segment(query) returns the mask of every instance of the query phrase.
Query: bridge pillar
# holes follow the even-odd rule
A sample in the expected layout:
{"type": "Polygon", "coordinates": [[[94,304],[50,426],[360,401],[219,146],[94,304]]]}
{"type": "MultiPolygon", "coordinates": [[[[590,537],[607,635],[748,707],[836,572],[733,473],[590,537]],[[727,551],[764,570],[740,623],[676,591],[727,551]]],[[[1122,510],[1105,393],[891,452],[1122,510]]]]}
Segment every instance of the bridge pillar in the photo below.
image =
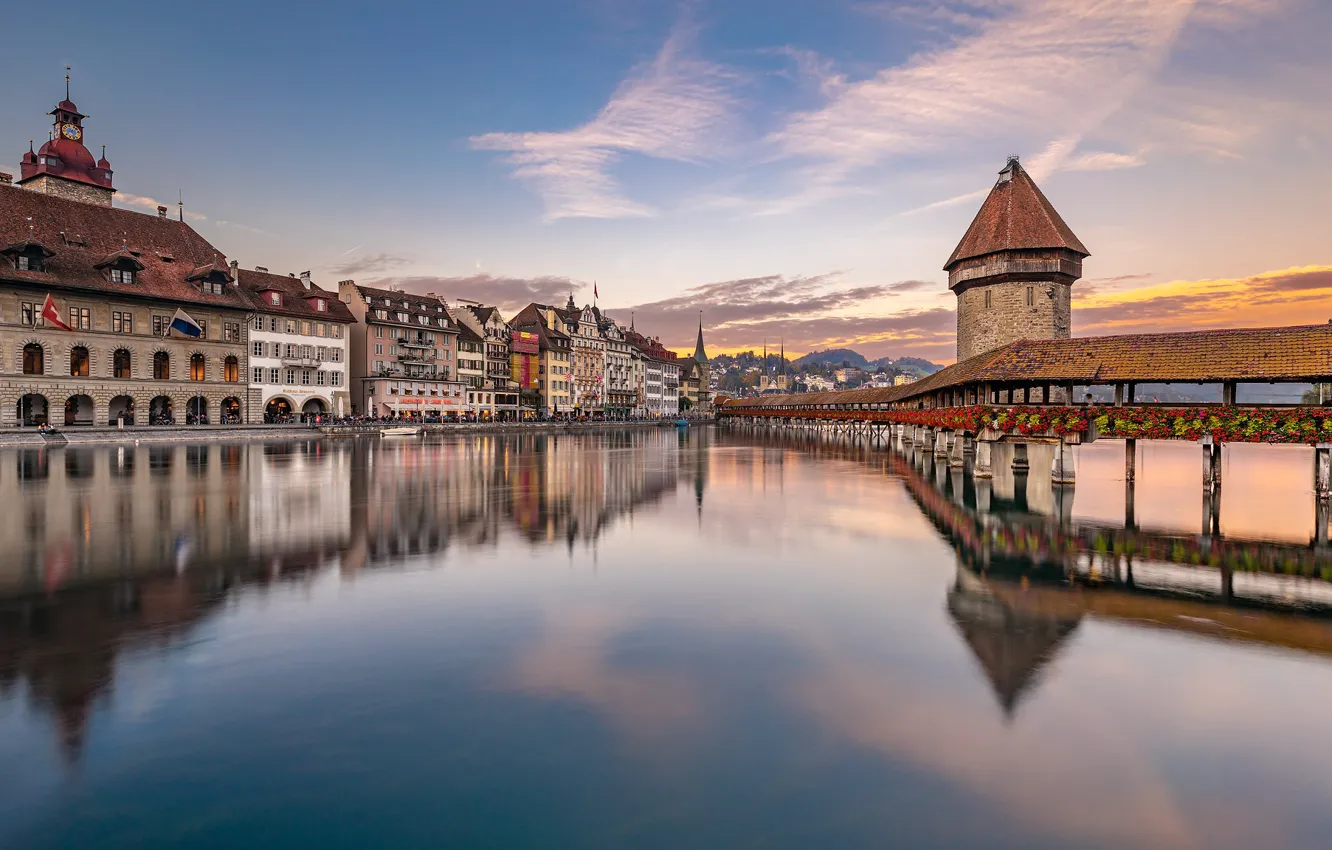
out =
{"type": "Polygon", "coordinates": [[[1131,530],[1136,528],[1135,495],[1135,481],[1132,479],[1127,479],[1125,486],[1125,528],[1131,530]]]}
{"type": "Polygon", "coordinates": [[[929,427],[921,426],[917,430],[917,438],[915,443],[916,447],[924,449],[929,447],[932,443],[934,439],[934,435],[932,431],[929,427]]]}
{"type": "Polygon", "coordinates": [[[1011,469],[1016,472],[1025,472],[1029,470],[1028,447],[1026,443],[1022,442],[1013,442],[1014,455],[1011,464],[1011,469]]]}
{"type": "Polygon", "coordinates": [[[948,456],[949,436],[952,432],[942,429],[938,429],[935,436],[934,454],[936,458],[945,458],[948,456]]]}
{"type": "Polygon", "coordinates": [[[989,513],[991,505],[992,483],[988,477],[984,478],[976,477],[974,482],[976,498],[976,508],[979,513],[984,514],[989,513]]]}
{"type": "Polygon", "coordinates": [[[1075,460],[1073,450],[1062,438],[1055,448],[1051,469],[1053,484],[1071,485],[1075,483],[1076,477],[1075,460]]]}
{"type": "Polygon", "coordinates": [[[1132,438],[1125,439],[1125,481],[1131,483],[1135,481],[1136,473],[1136,439],[1132,438]]]}
{"type": "Polygon", "coordinates": [[[1327,545],[1329,536],[1329,514],[1332,510],[1332,506],[1328,501],[1319,499],[1316,503],[1315,510],[1315,528],[1313,545],[1321,549],[1327,545]]]}
{"type": "Polygon", "coordinates": [[[1320,444],[1315,445],[1314,488],[1316,497],[1319,502],[1327,502],[1332,496],[1332,444],[1320,444]]]}
{"type": "Polygon", "coordinates": [[[965,465],[965,453],[967,441],[967,437],[962,433],[954,432],[954,438],[949,448],[948,454],[949,466],[955,469],[962,469],[965,465]]]}
{"type": "Polygon", "coordinates": [[[1206,492],[1219,488],[1221,483],[1221,444],[1214,441],[1212,437],[1208,435],[1203,437],[1201,441],[1203,452],[1203,487],[1206,492]]]}
{"type": "Polygon", "coordinates": [[[973,478],[987,480],[993,478],[992,457],[991,453],[992,442],[988,440],[976,440],[975,445],[975,456],[973,464],[973,478]]]}

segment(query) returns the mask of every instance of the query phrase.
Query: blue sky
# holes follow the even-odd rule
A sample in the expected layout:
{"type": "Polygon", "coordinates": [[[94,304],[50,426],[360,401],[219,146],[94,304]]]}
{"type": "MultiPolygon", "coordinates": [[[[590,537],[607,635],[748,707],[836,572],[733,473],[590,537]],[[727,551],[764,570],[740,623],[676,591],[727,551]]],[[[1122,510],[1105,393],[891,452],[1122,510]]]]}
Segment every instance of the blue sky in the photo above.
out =
{"type": "Polygon", "coordinates": [[[792,352],[847,343],[866,353],[952,358],[952,299],[940,268],[1010,153],[1018,153],[1092,253],[1075,300],[1074,333],[1323,320],[1332,316],[1332,182],[1331,4],[1317,0],[698,0],[694,2],[497,0],[486,3],[67,3],[49,24],[61,38],[10,39],[0,61],[0,92],[9,110],[0,130],[0,166],[13,171],[29,137],[43,140],[67,63],[93,151],[106,142],[122,205],[146,210],[183,192],[193,224],[242,265],[314,273],[327,286],[344,276],[518,306],[530,299],[590,298],[596,280],[603,304],[677,347],[688,347],[700,307],[715,348],[733,350],[782,334],[792,352]]]}

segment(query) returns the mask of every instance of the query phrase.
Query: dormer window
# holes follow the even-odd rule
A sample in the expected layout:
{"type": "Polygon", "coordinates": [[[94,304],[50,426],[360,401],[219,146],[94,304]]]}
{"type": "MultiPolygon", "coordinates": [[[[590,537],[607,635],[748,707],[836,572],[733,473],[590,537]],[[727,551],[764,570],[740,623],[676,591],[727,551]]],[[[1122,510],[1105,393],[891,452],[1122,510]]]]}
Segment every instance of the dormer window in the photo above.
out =
{"type": "Polygon", "coordinates": [[[0,250],[0,254],[7,256],[14,264],[15,268],[20,271],[39,272],[46,272],[46,261],[55,254],[38,242],[32,239],[31,234],[28,240],[10,245],[0,250]]]}
{"type": "Polygon", "coordinates": [[[282,297],[280,293],[276,291],[270,291],[268,294],[268,300],[270,305],[280,307],[282,304],[282,297]]]}
{"type": "Polygon", "coordinates": [[[26,271],[41,272],[45,270],[44,258],[39,255],[25,255],[19,255],[16,259],[16,266],[19,271],[26,271]]]}
{"type": "Polygon", "coordinates": [[[407,313],[403,312],[399,312],[395,314],[398,322],[403,323],[407,323],[409,320],[407,313]]]}
{"type": "Polygon", "coordinates": [[[131,268],[112,268],[110,271],[110,278],[113,283],[134,284],[136,272],[131,268]]]}
{"type": "Polygon", "coordinates": [[[327,305],[325,300],[321,298],[313,299],[314,309],[319,312],[326,312],[327,308],[327,305]]]}

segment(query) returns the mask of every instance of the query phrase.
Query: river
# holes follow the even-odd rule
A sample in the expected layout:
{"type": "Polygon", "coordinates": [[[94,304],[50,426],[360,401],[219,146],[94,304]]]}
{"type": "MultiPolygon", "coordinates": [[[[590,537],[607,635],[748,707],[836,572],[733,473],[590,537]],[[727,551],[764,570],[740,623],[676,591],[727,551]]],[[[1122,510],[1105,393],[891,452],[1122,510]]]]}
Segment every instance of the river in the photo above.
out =
{"type": "Polygon", "coordinates": [[[1076,488],[1054,488],[1038,468],[982,486],[920,454],[752,437],[704,427],[558,435],[492,435],[0,451],[0,848],[839,848],[1326,848],[1332,829],[1332,555],[1310,543],[1315,518],[1306,449],[1250,448],[1227,454],[1219,534],[1201,528],[1200,454],[1194,445],[1144,444],[1131,522],[1126,523],[1121,443],[1081,448],[1076,488]]]}

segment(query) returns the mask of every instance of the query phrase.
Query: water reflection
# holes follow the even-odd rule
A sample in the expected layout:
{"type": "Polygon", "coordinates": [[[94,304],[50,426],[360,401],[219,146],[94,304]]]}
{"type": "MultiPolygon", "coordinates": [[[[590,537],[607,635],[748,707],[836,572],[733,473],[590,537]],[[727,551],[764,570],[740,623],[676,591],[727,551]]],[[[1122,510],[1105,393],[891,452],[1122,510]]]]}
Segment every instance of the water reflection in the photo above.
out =
{"type": "Polygon", "coordinates": [[[1088,517],[1085,505],[1107,499],[1089,475],[1072,491],[1043,480],[1039,459],[988,484],[922,454],[692,430],[402,441],[361,439],[98,449],[72,463],[66,450],[0,453],[0,495],[18,507],[0,520],[9,558],[0,569],[0,754],[23,753],[24,781],[0,808],[0,845],[17,834],[20,846],[129,846],[155,828],[173,826],[195,846],[292,846],[686,846],[1303,847],[1327,825],[1322,703],[1332,690],[1327,554],[1317,545],[1163,529],[1088,517]],[[35,738],[59,757],[46,773],[35,738]]]}

